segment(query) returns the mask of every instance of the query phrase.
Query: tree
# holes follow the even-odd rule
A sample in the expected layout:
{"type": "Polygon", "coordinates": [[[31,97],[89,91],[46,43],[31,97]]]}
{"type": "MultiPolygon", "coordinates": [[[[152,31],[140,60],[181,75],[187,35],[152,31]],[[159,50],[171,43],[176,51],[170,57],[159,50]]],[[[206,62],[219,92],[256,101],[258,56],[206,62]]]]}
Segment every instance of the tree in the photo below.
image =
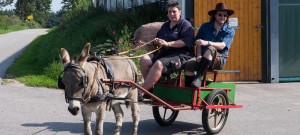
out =
{"type": "Polygon", "coordinates": [[[92,1],[90,0],[62,0],[62,4],[63,4],[62,10],[65,12],[67,12],[71,10],[74,11],[78,11],[82,10],[87,11],[89,7],[90,8],[92,5],[92,1]]]}
{"type": "Polygon", "coordinates": [[[75,2],[77,0],[63,0],[61,3],[63,4],[62,9],[64,12],[70,11],[72,8],[73,6],[74,8],[75,2]]]}
{"type": "Polygon", "coordinates": [[[27,16],[32,15],[33,15],[33,14],[36,10],[36,0],[18,0],[15,5],[16,9],[15,12],[16,12],[16,16],[17,14],[20,18],[25,20],[27,16]]]}
{"type": "Polygon", "coordinates": [[[3,7],[4,7],[13,3],[13,0],[0,0],[0,8],[3,7]]]}
{"type": "Polygon", "coordinates": [[[59,12],[53,13],[55,12],[50,12],[50,15],[45,25],[45,28],[51,28],[55,26],[58,26],[60,21],[61,15],[59,12]]]}
{"type": "Polygon", "coordinates": [[[34,20],[41,24],[43,27],[47,21],[47,19],[48,19],[50,15],[51,5],[52,0],[38,0],[34,3],[36,4],[36,9],[34,13],[33,12],[33,16],[36,18],[34,20]]]}
{"type": "Polygon", "coordinates": [[[16,13],[20,18],[25,20],[27,16],[32,15],[33,15],[34,18],[33,19],[37,22],[43,26],[44,26],[47,21],[47,20],[49,17],[49,12],[50,14],[52,0],[18,0],[15,5],[16,9],[15,11],[16,13]]]}
{"type": "Polygon", "coordinates": [[[107,0],[91,0],[92,2],[93,4],[94,2],[95,7],[98,8],[103,7],[104,8],[106,6],[107,0]]]}

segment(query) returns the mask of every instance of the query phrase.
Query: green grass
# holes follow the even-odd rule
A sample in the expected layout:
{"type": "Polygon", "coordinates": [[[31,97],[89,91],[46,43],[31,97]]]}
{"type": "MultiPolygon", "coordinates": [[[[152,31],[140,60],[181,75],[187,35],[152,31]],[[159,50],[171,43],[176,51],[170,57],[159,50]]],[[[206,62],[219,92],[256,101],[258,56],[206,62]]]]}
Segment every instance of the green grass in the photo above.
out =
{"type": "Polygon", "coordinates": [[[27,86],[40,87],[56,88],[57,86],[57,81],[47,76],[41,75],[32,75],[28,76],[22,76],[17,78],[17,80],[27,85],[27,86]]]}
{"type": "Polygon", "coordinates": [[[15,25],[9,25],[7,29],[0,29],[0,34],[3,34],[11,32],[16,31],[27,29],[29,28],[27,26],[15,25]]]}
{"type": "Polygon", "coordinates": [[[23,53],[6,72],[6,77],[10,77],[12,76],[17,80],[24,84],[29,86],[40,87],[57,88],[57,76],[63,71],[63,67],[61,63],[59,58],[60,48],[64,48],[67,49],[72,59],[79,54],[84,46],[88,42],[92,44],[92,51],[93,47],[103,43],[109,38],[108,29],[111,28],[116,29],[117,32],[120,33],[121,29],[126,25],[133,30],[137,28],[141,25],[149,22],[158,21],[156,20],[148,20],[139,16],[132,15],[125,12],[120,13],[92,12],[84,13],[77,17],[73,20],[65,23],[57,28],[51,29],[47,35],[40,36],[27,46],[23,53]]]}
{"type": "Polygon", "coordinates": [[[41,26],[37,22],[33,21],[28,21],[20,20],[20,18],[19,17],[15,15],[9,16],[0,14],[0,34],[3,34],[11,32],[16,31],[27,29],[31,28],[29,27],[36,28],[40,28],[41,26]]]}

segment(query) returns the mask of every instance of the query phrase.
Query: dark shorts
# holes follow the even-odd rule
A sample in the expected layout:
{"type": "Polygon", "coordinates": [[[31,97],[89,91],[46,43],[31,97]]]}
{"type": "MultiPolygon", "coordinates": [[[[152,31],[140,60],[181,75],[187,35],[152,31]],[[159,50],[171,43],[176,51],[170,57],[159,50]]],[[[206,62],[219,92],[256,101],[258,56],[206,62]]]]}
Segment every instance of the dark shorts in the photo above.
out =
{"type": "Polygon", "coordinates": [[[162,74],[165,75],[170,75],[170,74],[175,72],[178,71],[182,70],[186,61],[187,61],[187,58],[182,56],[180,56],[177,54],[162,55],[158,55],[150,54],[149,56],[151,59],[153,64],[154,63],[158,60],[162,63],[164,68],[162,74]]]}
{"type": "MultiPolygon", "coordinates": [[[[200,66],[196,60],[196,59],[194,56],[193,58],[186,62],[185,65],[185,71],[192,71],[190,72],[196,71],[199,67],[200,66]]],[[[215,69],[219,70],[223,68],[225,64],[223,59],[225,58],[222,57],[216,57],[212,58],[215,59],[213,64],[213,61],[209,68],[210,69],[215,69]]],[[[210,46],[211,47],[206,48],[208,49],[212,52],[212,56],[215,56],[220,55],[216,50],[215,48],[210,46]]]]}

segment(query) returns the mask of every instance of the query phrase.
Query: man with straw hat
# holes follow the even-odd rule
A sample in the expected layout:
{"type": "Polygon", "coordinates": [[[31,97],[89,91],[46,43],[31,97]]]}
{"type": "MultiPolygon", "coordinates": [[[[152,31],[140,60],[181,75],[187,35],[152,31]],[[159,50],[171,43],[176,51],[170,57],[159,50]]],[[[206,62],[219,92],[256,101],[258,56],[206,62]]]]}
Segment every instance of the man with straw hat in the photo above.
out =
{"type": "Polygon", "coordinates": [[[185,68],[185,87],[193,87],[197,88],[201,87],[201,77],[207,70],[210,67],[214,69],[222,69],[226,62],[226,56],[228,56],[229,50],[233,41],[235,33],[234,29],[229,26],[228,23],[229,18],[234,12],[234,11],[226,7],[225,3],[218,3],[214,10],[209,11],[208,14],[211,18],[209,22],[204,23],[200,28],[195,39],[196,51],[196,57],[191,59],[186,63],[185,68]],[[212,59],[215,59],[215,61],[212,65],[212,59]],[[195,77],[194,71],[198,71],[195,77]],[[215,57],[220,56],[222,57],[215,57]]]}

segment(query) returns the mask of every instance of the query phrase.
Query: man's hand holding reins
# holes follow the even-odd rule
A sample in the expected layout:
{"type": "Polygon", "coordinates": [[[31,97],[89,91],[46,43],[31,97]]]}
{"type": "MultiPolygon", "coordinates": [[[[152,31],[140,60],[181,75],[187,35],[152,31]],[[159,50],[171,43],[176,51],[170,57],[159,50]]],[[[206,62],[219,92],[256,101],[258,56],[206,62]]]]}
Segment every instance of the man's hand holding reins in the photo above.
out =
{"type": "Polygon", "coordinates": [[[155,38],[154,43],[159,46],[166,47],[170,47],[170,43],[164,40],[159,38],[155,38]]]}

